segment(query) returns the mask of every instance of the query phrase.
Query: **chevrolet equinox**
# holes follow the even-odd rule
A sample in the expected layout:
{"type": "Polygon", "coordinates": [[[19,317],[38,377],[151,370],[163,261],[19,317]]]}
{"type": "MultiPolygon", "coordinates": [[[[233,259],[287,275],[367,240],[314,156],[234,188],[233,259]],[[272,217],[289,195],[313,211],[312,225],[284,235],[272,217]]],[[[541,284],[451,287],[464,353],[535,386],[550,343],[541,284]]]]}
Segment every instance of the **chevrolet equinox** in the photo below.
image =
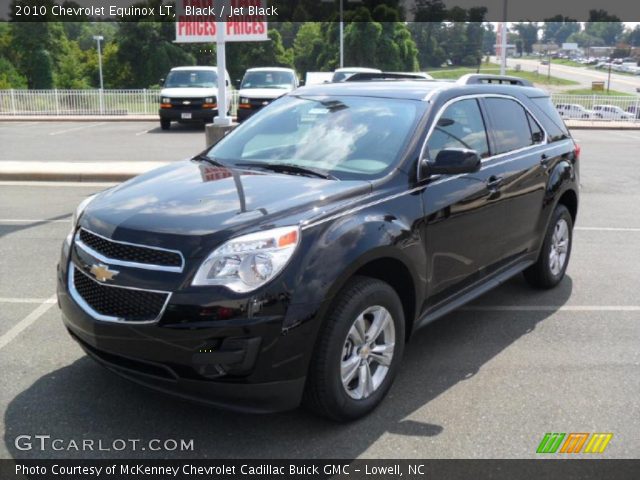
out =
{"type": "Polygon", "coordinates": [[[170,164],[88,198],[79,205],[63,247],[58,270],[58,298],[67,331],[92,358],[121,375],[146,386],[192,400],[243,411],[270,412],[293,408],[302,403],[317,413],[342,422],[364,416],[382,402],[398,372],[406,342],[416,330],[522,272],[532,287],[552,288],[562,281],[569,259],[578,204],[578,148],[546,93],[515,77],[471,75],[452,82],[388,79],[381,77],[299,88],[275,101],[204,152],[190,159],[170,164]]]}

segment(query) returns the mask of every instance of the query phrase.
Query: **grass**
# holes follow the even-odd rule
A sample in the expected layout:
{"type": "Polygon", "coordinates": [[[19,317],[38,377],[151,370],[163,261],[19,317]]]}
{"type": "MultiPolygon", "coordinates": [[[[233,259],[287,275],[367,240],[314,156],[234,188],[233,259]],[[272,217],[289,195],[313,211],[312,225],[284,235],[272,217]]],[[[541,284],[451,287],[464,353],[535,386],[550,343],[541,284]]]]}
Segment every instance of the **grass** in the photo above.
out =
{"type": "Polygon", "coordinates": [[[607,91],[606,89],[602,91],[597,90],[585,89],[573,89],[562,92],[563,94],[576,95],[585,95],[608,96],[629,96],[633,97],[636,96],[631,93],[622,92],[614,90],[607,91]]]}
{"type": "MultiPolygon", "coordinates": [[[[507,70],[506,74],[519,77],[541,85],[550,85],[561,86],[578,85],[579,83],[574,81],[553,77],[547,78],[546,74],[540,74],[536,72],[526,71],[507,70]]],[[[471,73],[477,73],[477,69],[469,67],[461,67],[459,68],[447,68],[431,70],[428,73],[436,79],[456,79],[463,75],[471,73]]],[[[480,69],[480,73],[484,73],[499,74],[499,66],[495,64],[483,64],[480,69]]]]}

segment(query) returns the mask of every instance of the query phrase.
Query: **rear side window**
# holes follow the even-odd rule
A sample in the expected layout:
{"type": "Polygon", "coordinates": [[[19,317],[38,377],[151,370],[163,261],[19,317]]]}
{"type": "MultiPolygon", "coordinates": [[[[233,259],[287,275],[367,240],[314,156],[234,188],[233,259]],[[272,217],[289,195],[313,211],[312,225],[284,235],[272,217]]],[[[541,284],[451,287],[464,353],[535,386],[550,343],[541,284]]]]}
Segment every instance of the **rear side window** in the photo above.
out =
{"type": "Polygon", "coordinates": [[[489,152],[485,123],[476,99],[467,99],[455,102],[445,109],[433,131],[427,143],[428,153],[428,158],[433,161],[441,150],[448,148],[464,148],[474,150],[482,157],[488,156],[489,152]]]}
{"type": "Polygon", "coordinates": [[[551,142],[565,139],[570,137],[569,133],[562,119],[554,107],[549,96],[546,97],[539,97],[531,98],[532,101],[528,105],[542,124],[548,135],[551,142]]]}
{"type": "Polygon", "coordinates": [[[544,133],[540,126],[532,116],[527,112],[526,114],[530,129],[531,133],[531,144],[537,144],[542,143],[544,137],[544,133]]]}
{"type": "Polygon", "coordinates": [[[485,100],[492,122],[492,131],[495,142],[495,154],[505,153],[532,145],[533,143],[531,130],[525,109],[517,102],[513,100],[500,98],[486,98],[485,100]]]}

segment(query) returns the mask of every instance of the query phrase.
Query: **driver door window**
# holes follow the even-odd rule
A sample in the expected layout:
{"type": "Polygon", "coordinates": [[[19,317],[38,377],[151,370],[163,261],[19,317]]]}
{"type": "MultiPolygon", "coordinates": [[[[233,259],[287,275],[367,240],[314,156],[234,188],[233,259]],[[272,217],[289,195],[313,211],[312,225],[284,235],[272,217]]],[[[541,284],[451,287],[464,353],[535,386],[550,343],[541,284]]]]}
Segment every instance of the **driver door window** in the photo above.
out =
{"type": "Polygon", "coordinates": [[[432,162],[441,150],[448,148],[464,148],[474,150],[483,158],[489,156],[488,140],[483,117],[476,99],[467,99],[458,101],[447,107],[439,119],[427,143],[428,157],[432,162]]]}

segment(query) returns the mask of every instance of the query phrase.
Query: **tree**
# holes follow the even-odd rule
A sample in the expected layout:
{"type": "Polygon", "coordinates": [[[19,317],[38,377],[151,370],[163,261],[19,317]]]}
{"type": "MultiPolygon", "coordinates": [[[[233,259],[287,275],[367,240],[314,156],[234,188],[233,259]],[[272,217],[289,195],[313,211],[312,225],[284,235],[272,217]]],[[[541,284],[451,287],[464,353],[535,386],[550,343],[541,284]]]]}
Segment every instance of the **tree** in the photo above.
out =
{"type": "Polygon", "coordinates": [[[608,46],[613,46],[622,34],[624,30],[624,25],[616,15],[609,15],[605,10],[590,10],[589,15],[589,20],[585,25],[585,33],[591,36],[599,38],[608,46]]]}
{"type": "Polygon", "coordinates": [[[129,72],[128,78],[123,78],[123,84],[118,88],[147,88],[152,85],[158,84],[160,78],[165,76],[172,67],[191,65],[196,63],[195,57],[173,42],[175,34],[175,28],[173,24],[164,22],[141,21],[143,22],[121,22],[117,39],[115,40],[118,46],[117,53],[118,62],[129,72]]]}
{"type": "Polygon", "coordinates": [[[624,41],[631,46],[636,47],[640,47],[640,25],[636,25],[633,30],[629,30],[625,33],[624,37],[624,41]]]}
{"type": "Polygon", "coordinates": [[[559,45],[566,42],[569,36],[580,31],[580,24],[574,19],[560,15],[556,15],[555,17],[547,18],[542,25],[543,35],[543,43],[555,43],[559,45]]]}
{"type": "Polygon", "coordinates": [[[0,89],[24,89],[28,87],[27,79],[22,75],[18,71],[12,63],[7,58],[0,56],[0,89]]]}
{"type": "Polygon", "coordinates": [[[513,26],[513,29],[517,32],[522,43],[521,47],[523,52],[529,54],[533,51],[533,44],[537,43],[538,39],[538,27],[537,23],[531,22],[526,23],[518,23],[513,26]]]}
{"type": "Polygon", "coordinates": [[[487,55],[493,55],[495,52],[495,47],[497,40],[497,36],[492,23],[484,23],[483,26],[482,49],[482,52],[487,55]]]}
{"type": "Polygon", "coordinates": [[[51,56],[47,50],[40,48],[35,51],[32,56],[33,58],[31,73],[31,77],[29,79],[29,87],[35,89],[50,89],[54,87],[53,76],[53,64],[51,56]]]}
{"type": "Polygon", "coordinates": [[[86,69],[87,65],[85,56],[75,41],[67,41],[65,48],[65,52],[60,58],[56,67],[55,84],[57,88],[68,89],[84,89],[90,87],[90,83],[86,73],[86,69]]]}
{"type": "Polygon", "coordinates": [[[569,42],[578,44],[578,46],[585,48],[595,46],[605,46],[605,41],[601,38],[596,36],[590,35],[587,32],[583,31],[581,32],[575,33],[569,36],[567,40],[569,42]]]}
{"type": "Polygon", "coordinates": [[[323,65],[320,64],[319,59],[324,48],[324,44],[322,36],[321,24],[316,22],[307,22],[302,24],[297,33],[293,43],[293,57],[295,68],[300,75],[305,75],[309,71],[318,71],[323,69],[323,65]]]}

